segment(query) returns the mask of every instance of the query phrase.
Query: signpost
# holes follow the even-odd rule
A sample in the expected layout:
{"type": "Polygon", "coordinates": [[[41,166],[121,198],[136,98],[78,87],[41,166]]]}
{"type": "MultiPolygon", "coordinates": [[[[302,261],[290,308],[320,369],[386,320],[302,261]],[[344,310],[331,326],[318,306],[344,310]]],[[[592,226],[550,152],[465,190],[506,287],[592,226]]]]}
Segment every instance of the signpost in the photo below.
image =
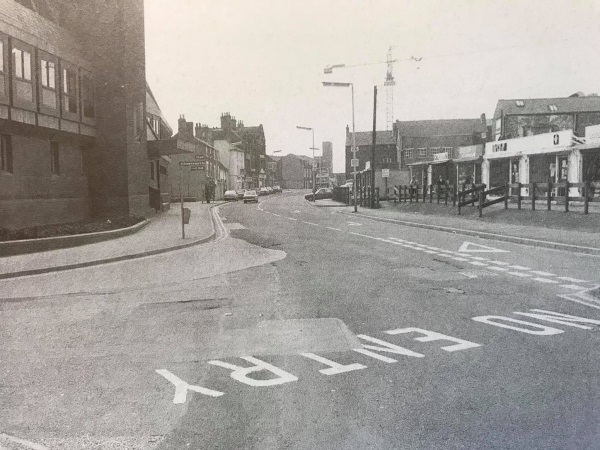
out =
{"type": "Polygon", "coordinates": [[[194,171],[205,170],[206,166],[205,160],[205,156],[201,155],[195,155],[195,158],[201,161],[183,161],[179,162],[180,169],[179,170],[179,187],[180,199],[181,217],[181,221],[182,239],[185,239],[185,221],[184,202],[182,188],[182,174],[183,172],[182,167],[190,167],[190,170],[194,171]]]}
{"type": "Polygon", "coordinates": [[[359,159],[353,159],[355,158],[351,159],[351,167],[358,167],[359,165],[359,159]]]}
{"type": "Polygon", "coordinates": [[[389,169],[382,169],[382,178],[384,178],[385,184],[385,197],[387,200],[388,196],[388,185],[389,169]]]}

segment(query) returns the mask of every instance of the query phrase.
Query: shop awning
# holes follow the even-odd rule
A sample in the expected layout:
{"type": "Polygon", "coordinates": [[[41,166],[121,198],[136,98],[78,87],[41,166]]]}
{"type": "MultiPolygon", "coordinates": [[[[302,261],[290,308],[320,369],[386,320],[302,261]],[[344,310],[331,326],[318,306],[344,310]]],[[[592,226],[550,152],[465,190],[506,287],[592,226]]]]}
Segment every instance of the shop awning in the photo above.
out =
{"type": "Polygon", "coordinates": [[[450,163],[454,161],[451,159],[446,159],[444,160],[439,160],[429,161],[429,164],[433,165],[437,165],[441,164],[450,163]]]}
{"type": "Polygon", "coordinates": [[[452,161],[456,164],[467,163],[477,162],[481,162],[483,160],[481,156],[475,156],[473,157],[463,158],[459,159],[455,159],[452,161]]]}

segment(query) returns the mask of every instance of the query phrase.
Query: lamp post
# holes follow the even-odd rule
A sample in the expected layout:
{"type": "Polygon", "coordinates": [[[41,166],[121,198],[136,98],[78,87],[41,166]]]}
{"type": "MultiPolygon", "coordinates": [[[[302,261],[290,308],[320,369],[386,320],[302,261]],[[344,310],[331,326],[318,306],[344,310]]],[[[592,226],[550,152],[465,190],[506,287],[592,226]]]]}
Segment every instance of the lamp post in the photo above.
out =
{"type": "MultiPolygon", "coordinates": [[[[355,127],[355,119],[354,96],[354,92],[353,83],[333,82],[322,82],[323,86],[328,87],[351,87],[352,103],[352,159],[356,161],[356,154],[355,127]]],[[[357,167],[358,166],[354,165],[353,170],[353,194],[354,212],[357,212],[356,182],[357,172],[357,167]]],[[[344,65],[332,66],[335,67],[342,66],[344,65]]]]}
{"type": "Polygon", "coordinates": [[[314,128],[309,127],[297,126],[295,128],[305,130],[313,132],[312,133],[312,146],[311,148],[313,152],[312,171],[312,183],[313,203],[315,200],[315,191],[316,193],[315,184],[315,158],[314,153],[315,149],[314,140],[314,128]]]}

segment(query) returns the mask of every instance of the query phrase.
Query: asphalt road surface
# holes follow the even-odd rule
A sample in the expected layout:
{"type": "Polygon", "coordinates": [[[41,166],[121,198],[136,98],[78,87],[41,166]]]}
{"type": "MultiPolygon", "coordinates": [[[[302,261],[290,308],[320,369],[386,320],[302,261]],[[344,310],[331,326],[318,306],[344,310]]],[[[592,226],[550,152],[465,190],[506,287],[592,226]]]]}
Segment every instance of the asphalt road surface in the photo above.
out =
{"type": "Polygon", "coordinates": [[[236,202],[218,208],[225,230],[215,242],[165,254],[90,268],[1,281],[0,320],[0,448],[256,449],[600,449],[600,301],[592,293],[600,279],[600,258],[379,222],[310,205],[300,195],[282,194],[261,198],[259,205],[236,202]]]}

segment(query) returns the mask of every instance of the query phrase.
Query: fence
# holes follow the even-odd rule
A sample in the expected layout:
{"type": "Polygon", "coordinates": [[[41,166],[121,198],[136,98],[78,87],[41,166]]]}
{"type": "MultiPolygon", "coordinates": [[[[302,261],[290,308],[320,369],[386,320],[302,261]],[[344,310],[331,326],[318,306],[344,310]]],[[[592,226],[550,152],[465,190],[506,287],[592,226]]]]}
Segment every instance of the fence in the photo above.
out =
{"type": "Polygon", "coordinates": [[[429,203],[433,203],[435,197],[438,204],[443,202],[446,206],[450,201],[454,205],[456,205],[457,195],[456,186],[447,183],[446,184],[428,185],[414,185],[410,186],[406,185],[393,186],[393,193],[394,203],[402,202],[417,203],[420,201],[424,203],[429,199],[429,203]]]}
{"type": "Polygon", "coordinates": [[[350,205],[351,203],[351,193],[349,188],[347,187],[334,187],[333,190],[333,195],[332,200],[344,203],[350,205]]]}

